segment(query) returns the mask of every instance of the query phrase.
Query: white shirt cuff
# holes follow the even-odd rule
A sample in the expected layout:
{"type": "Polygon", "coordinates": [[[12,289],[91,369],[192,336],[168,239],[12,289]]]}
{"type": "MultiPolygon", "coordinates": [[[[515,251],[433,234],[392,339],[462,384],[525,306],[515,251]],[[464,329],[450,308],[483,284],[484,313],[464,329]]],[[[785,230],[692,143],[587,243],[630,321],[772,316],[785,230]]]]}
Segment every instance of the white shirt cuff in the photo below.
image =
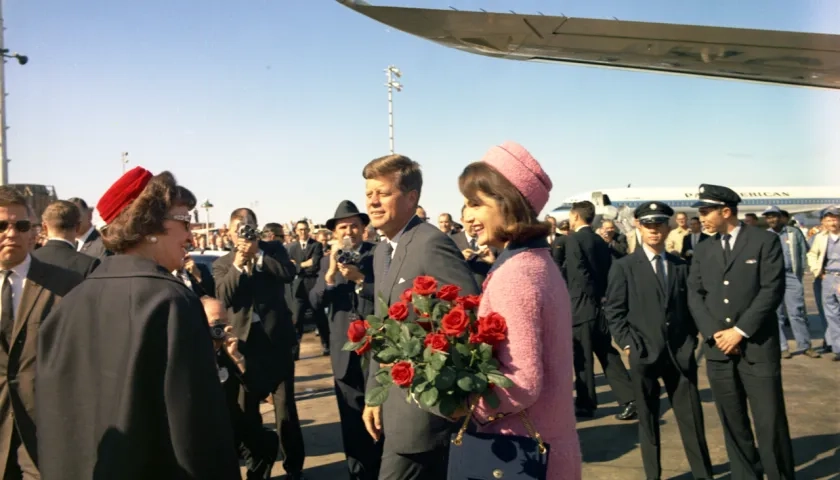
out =
{"type": "Polygon", "coordinates": [[[745,338],[749,338],[749,336],[739,328],[736,326],[735,325],[734,329],[745,338]]]}

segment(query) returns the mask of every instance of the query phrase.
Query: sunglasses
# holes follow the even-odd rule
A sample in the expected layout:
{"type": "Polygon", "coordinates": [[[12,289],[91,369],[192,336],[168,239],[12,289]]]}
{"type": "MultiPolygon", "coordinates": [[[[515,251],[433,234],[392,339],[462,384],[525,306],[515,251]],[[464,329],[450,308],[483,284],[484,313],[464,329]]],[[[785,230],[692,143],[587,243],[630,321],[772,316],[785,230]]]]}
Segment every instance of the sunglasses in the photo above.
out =
{"type": "Polygon", "coordinates": [[[188,214],[183,215],[175,215],[165,216],[164,219],[175,221],[182,222],[187,230],[190,230],[191,223],[192,217],[188,214]]]}
{"type": "Polygon", "coordinates": [[[28,232],[32,227],[32,222],[28,220],[18,220],[14,222],[10,222],[6,220],[0,220],[0,232],[6,232],[10,226],[13,226],[16,231],[23,233],[28,232]]]}

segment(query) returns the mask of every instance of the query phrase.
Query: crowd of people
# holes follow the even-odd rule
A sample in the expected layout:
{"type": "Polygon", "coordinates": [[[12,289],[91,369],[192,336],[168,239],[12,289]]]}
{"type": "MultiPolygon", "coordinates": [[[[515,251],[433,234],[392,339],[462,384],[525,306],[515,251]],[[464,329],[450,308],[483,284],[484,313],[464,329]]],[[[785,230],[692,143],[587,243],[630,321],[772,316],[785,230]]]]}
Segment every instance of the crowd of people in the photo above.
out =
{"type": "MultiPolygon", "coordinates": [[[[80,198],[53,202],[36,220],[26,199],[11,187],[0,187],[0,266],[4,275],[0,303],[0,444],[5,478],[81,479],[86,478],[240,478],[239,460],[244,461],[248,478],[269,478],[279,452],[288,479],[304,479],[305,448],[294,395],[295,366],[305,319],[313,320],[332,368],[348,477],[355,479],[446,479],[451,455],[499,456],[498,450],[460,452],[450,438],[467,416],[472,434],[537,438],[551,447],[526,454],[539,457],[528,478],[581,479],[582,460],[575,420],[596,414],[594,359],[598,359],[620,407],[619,421],[638,420],[642,461],[647,478],[660,478],[659,381],[664,383],[694,478],[713,478],[698,390],[697,348],[702,349],[734,479],[793,479],[794,463],[781,377],[781,359],[791,357],[782,326],[788,321],[802,354],[818,359],[804,313],[803,274],[808,268],[820,284],[822,315],[828,326],[823,350],[840,359],[840,211],[832,207],[821,212],[822,229],[807,237],[771,205],[764,213],[767,230],[738,219],[739,196],[726,186],[699,186],[696,217],[690,218],[659,202],[646,202],[634,211],[635,228],[623,235],[609,219],[596,226],[595,205],[586,201],[573,204],[568,221],[539,220],[554,185],[537,160],[520,144],[505,142],[465,167],[457,181],[464,200],[459,223],[446,213],[432,226],[419,202],[424,182],[419,164],[400,154],[377,158],[363,167],[365,212],[346,199],[323,225],[267,223],[260,231],[256,214],[246,207],[233,210],[226,228],[210,236],[194,236],[190,226],[197,198],[168,171],[156,175],[141,167],[125,172],[95,204],[103,229],[92,225],[93,210],[80,198]],[[495,349],[500,371],[515,383],[511,388],[497,388],[498,406],[482,400],[450,417],[423,408],[394,391],[382,406],[367,405],[364,394],[375,386],[376,361],[365,371],[360,353],[342,350],[350,324],[400,302],[412,279],[426,275],[459,288],[462,295],[481,294],[479,315],[500,314],[506,319],[507,337],[495,349]],[[224,252],[210,265],[198,265],[189,254],[212,248],[224,252]],[[266,400],[274,406],[276,428],[264,428],[259,405],[266,400]]],[[[522,475],[520,464],[494,473],[475,461],[475,478],[522,475]]]]}

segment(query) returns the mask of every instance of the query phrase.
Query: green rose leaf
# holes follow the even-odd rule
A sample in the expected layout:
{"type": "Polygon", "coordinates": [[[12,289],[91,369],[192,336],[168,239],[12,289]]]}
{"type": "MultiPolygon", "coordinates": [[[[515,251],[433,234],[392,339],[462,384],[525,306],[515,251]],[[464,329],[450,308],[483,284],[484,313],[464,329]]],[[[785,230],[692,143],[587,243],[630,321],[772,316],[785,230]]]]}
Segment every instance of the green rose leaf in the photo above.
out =
{"type": "Polygon", "coordinates": [[[436,321],[436,322],[440,322],[443,317],[451,310],[451,305],[447,302],[437,302],[432,311],[432,319],[436,321]]]}
{"type": "Polygon", "coordinates": [[[500,401],[496,393],[492,390],[488,390],[483,393],[483,398],[487,404],[488,407],[492,409],[498,409],[500,405],[500,401]]]}
{"type": "Polygon", "coordinates": [[[415,377],[415,381],[413,386],[412,387],[413,392],[417,393],[421,393],[428,389],[430,385],[428,381],[423,380],[423,377],[415,377]],[[418,382],[416,382],[417,378],[418,378],[422,379],[418,382]]]}
{"type": "Polygon", "coordinates": [[[434,368],[432,365],[427,365],[425,368],[425,375],[426,379],[430,382],[434,382],[438,375],[439,370],[434,368]]]}
{"type": "Polygon", "coordinates": [[[432,387],[422,392],[420,396],[420,403],[424,406],[428,408],[435,406],[438,401],[439,397],[439,391],[436,387],[432,387]]]}
{"type": "Polygon", "coordinates": [[[426,347],[423,352],[423,360],[426,362],[430,362],[434,355],[434,350],[431,349],[431,347],[426,347]]]}
{"type": "Polygon", "coordinates": [[[456,380],[456,372],[453,368],[449,367],[445,367],[441,369],[435,381],[435,386],[440,390],[446,390],[452,387],[456,380]]]}
{"type": "Polygon", "coordinates": [[[384,325],[384,320],[376,316],[372,315],[367,315],[366,320],[370,326],[371,329],[378,330],[384,325]]]}
{"type": "Polygon", "coordinates": [[[486,375],[482,373],[474,374],[474,379],[475,387],[473,392],[477,393],[481,393],[487,390],[488,386],[488,380],[486,375]]]}
{"type": "Polygon", "coordinates": [[[393,382],[390,372],[390,367],[380,369],[376,374],[375,377],[378,383],[384,386],[391,385],[393,382]]]}
{"type": "Polygon", "coordinates": [[[493,357],[493,350],[491,345],[485,343],[481,343],[478,348],[481,360],[484,362],[489,362],[493,357]]]}
{"type": "Polygon", "coordinates": [[[467,373],[461,373],[457,381],[457,384],[460,389],[465,392],[471,392],[475,390],[475,383],[474,378],[471,374],[467,373]]]}
{"type": "Polygon", "coordinates": [[[454,396],[448,395],[444,395],[440,397],[439,409],[441,414],[447,417],[451,417],[455,412],[459,406],[459,402],[454,396]]]}
{"type": "Polygon", "coordinates": [[[410,332],[413,337],[417,337],[425,340],[427,333],[425,329],[417,323],[411,322],[405,322],[404,324],[406,325],[410,332]]]}
{"type": "Polygon", "coordinates": [[[420,354],[423,348],[423,346],[420,341],[420,340],[416,338],[412,338],[402,344],[402,348],[403,352],[406,357],[414,357],[420,354]]]}
{"type": "Polygon", "coordinates": [[[393,347],[388,347],[383,350],[377,354],[375,358],[381,363],[393,363],[401,354],[400,350],[393,347]]]}
{"type": "Polygon", "coordinates": [[[379,386],[371,389],[366,393],[365,397],[365,401],[366,405],[371,406],[380,406],[387,400],[390,386],[379,386]]]}
{"type": "Polygon", "coordinates": [[[415,308],[422,313],[428,315],[431,313],[432,306],[430,297],[422,296],[413,293],[412,298],[412,303],[415,308]]]}
{"type": "Polygon", "coordinates": [[[357,349],[364,344],[364,339],[363,341],[357,342],[349,342],[351,341],[346,342],[342,348],[343,351],[353,351],[357,349]]]}
{"type": "Polygon", "coordinates": [[[440,370],[446,365],[447,356],[441,353],[435,353],[432,357],[430,363],[432,367],[436,370],[440,370]]]}
{"type": "Polygon", "coordinates": [[[509,388],[513,386],[513,382],[500,372],[496,371],[487,374],[488,380],[489,382],[498,386],[502,388],[509,388]]]}
{"type": "Polygon", "coordinates": [[[385,321],[386,337],[388,339],[392,342],[397,343],[400,341],[401,333],[400,324],[393,320],[389,319],[385,321]]]}
{"type": "Polygon", "coordinates": [[[378,298],[381,310],[383,316],[387,316],[390,307],[384,297],[381,293],[378,293],[378,298]]]}

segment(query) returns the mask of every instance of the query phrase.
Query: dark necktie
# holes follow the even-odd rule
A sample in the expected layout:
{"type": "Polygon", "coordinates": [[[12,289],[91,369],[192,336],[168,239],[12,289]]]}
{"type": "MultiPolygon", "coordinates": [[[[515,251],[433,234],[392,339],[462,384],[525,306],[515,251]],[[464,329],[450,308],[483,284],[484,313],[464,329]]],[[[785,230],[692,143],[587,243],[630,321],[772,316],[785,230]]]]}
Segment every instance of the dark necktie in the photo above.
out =
{"type": "Polygon", "coordinates": [[[387,276],[390,266],[394,249],[392,245],[389,241],[386,241],[384,246],[385,250],[384,255],[384,276],[387,276]]]}
{"type": "Polygon", "coordinates": [[[731,248],[730,240],[731,238],[731,234],[723,234],[722,237],[724,244],[723,250],[724,252],[724,260],[726,264],[728,264],[732,253],[731,248]]]}
{"type": "Polygon", "coordinates": [[[3,308],[0,312],[0,327],[5,338],[9,345],[11,344],[14,325],[14,308],[11,283],[9,278],[12,272],[8,270],[2,272],[3,279],[2,288],[2,292],[0,292],[0,308],[3,308]]]}
{"type": "Polygon", "coordinates": [[[667,286],[665,278],[665,265],[662,256],[657,254],[654,257],[656,271],[656,275],[663,292],[667,294],[667,286]]]}
{"type": "Polygon", "coordinates": [[[471,250],[476,251],[477,249],[477,242],[475,238],[472,238],[471,237],[469,246],[471,250]]]}

